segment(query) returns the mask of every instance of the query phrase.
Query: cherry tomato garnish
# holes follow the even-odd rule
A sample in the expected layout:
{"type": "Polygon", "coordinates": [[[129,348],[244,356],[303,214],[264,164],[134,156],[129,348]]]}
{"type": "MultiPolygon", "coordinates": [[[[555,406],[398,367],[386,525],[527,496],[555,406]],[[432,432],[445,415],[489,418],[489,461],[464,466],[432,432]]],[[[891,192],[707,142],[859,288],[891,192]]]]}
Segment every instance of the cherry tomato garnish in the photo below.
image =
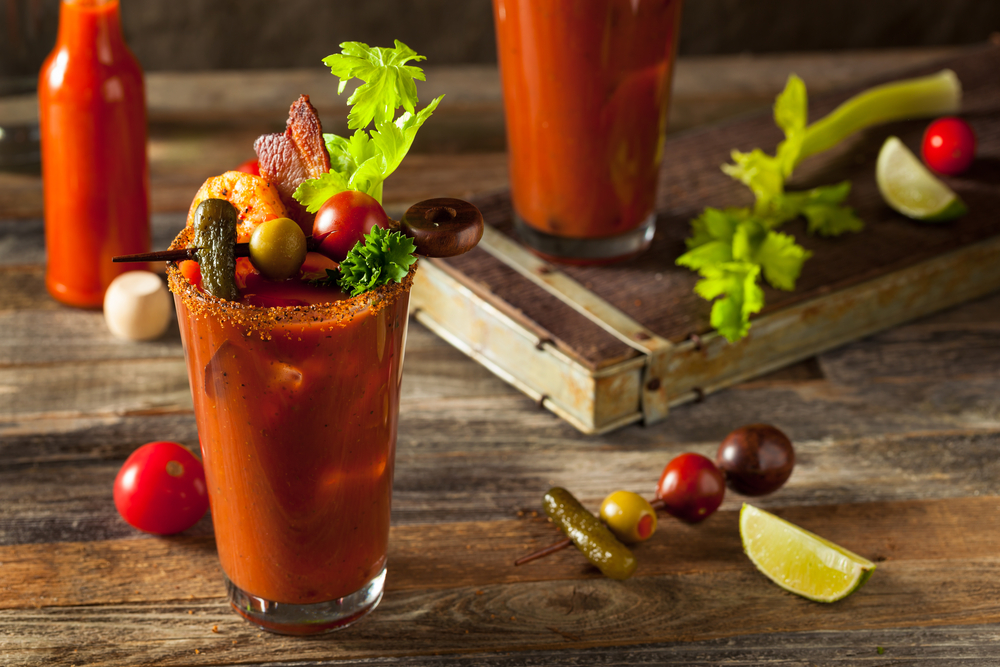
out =
{"type": "Polygon", "coordinates": [[[260,177],[259,162],[256,158],[251,160],[247,160],[236,167],[235,171],[238,171],[258,176],[260,177]]]}
{"type": "Polygon", "coordinates": [[[312,233],[314,240],[319,242],[318,252],[338,262],[342,262],[356,243],[376,225],[385,229],[390,228],[389,219],[379,202],[371,196],[359,191],[347,190],[330,197],[317,211],[314,221],[312,233]]]}
{"type": "Polygon", "coordinates": [[[178,533],[191,527],[204,515],[208,508],[208,496],[202,463],[179,443],[160,441],[145,444],[133,452],[126,460],[114,482],[114,501],[117,509],[126,522],[142,531],[163,535],[178,533]]]}
{"type": "Polygon", "coordinates": [[[936,172],[947,175],[957,175],[968,169],[974,158],[976,147],[976,135],[967,122],[957,117],[943,117],[932,122],[926,129],[921,146],[921,154],[926,165],[936,172]]]}
{"type": "Polygon", "coordinates": [[[723,474],[710,459],[695,453],[684,453],[671,460],[664,469],[656,489],[656,497],[663,501],[665,510],[675,517],[689,523],[700,522],[715,512],[722,502],[725,492],[725,480],[723,474]]]}
{"type": "Polygon", "coordinates": [[[794,450],[791,442],[785,434],[774,426],[763,424],[752,424],[732,431],[721,443],[717,453],[716,463],[724,473],[728,485],[733,491],[748,496],[759,496],[774,492],[782,486],[791,475],[795,460],[794,450]]]}

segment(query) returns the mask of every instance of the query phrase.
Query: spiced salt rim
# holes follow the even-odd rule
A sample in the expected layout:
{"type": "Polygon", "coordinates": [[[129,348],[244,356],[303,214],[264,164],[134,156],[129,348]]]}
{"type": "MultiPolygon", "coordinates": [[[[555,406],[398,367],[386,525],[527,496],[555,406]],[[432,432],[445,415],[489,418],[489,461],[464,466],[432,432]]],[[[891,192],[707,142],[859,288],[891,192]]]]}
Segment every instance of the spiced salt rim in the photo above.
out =
{"type": "MultiPolygon", "coordinates": [[[[413,264],[402,282],[383,285],[356,296],[324,303],[298,306],[282,306],[264,307],[219,298],[206,293],[189,282],[180,271],[176,262],[167,262],[167,272],[170,291],[181,299],[191,316],[195,318],[206,317],[225,321],[243,330],[248,335],[259,334],[263,340],[270,339],[273,330],[283,325],[319,322],[342,326],[364,312],[374,315],[410,290],[418,263],[413,264]]],[[[172,242],[169,250],[190,247],[194,229],[186,226],[172,242]]]]}

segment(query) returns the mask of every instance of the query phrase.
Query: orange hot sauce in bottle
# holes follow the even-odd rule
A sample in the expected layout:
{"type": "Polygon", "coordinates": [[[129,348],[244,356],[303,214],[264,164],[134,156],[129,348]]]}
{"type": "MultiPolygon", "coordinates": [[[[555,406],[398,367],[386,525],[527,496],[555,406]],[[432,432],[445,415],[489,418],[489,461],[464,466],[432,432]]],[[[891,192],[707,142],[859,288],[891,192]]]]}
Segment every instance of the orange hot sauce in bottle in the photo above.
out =
{"type": "Polygon", "coordinates": [[[56,300],[75,307],[100,308],[107,286],[120,273],[148,266],[144,264],[112,264],[114,255],[148,252],[150,248],[146,115],[143,75],[140,65],[126,45],[121,30],[118,0],[62,0],[57,44],[41,68],[38,87],[42,154],[47,262],[46,283],[49,292],[56,300]]]}

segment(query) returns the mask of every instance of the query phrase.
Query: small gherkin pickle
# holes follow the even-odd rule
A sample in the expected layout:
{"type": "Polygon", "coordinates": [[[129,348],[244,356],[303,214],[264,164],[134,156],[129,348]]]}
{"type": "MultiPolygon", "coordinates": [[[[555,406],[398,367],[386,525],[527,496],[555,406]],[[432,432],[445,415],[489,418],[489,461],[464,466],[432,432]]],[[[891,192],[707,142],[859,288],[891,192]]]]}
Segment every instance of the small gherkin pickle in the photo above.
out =
{"type": "Polygon", "coordinates": [[[554,487],[547,492],[544,498],[544,508],[546,513],[558,526],[591,563],[600,569],[603,574],[613,579],[622,580],[629,578],[635,571],[637,562],[631,551],[617,539],[601,521],[580,504],[578,500],[564,488],[554,487]]]}
{"type": "Polygon", "coordinates": [[[239,300],[240,294],[235,282],[235,251],[238,217],[237,211],[229,201],[222,199],[206,199],[198,205],[193,220],[194,244],[198,249],[196,254],[200,267],[204,291],[218,298],[234,301],[239,300]]]}

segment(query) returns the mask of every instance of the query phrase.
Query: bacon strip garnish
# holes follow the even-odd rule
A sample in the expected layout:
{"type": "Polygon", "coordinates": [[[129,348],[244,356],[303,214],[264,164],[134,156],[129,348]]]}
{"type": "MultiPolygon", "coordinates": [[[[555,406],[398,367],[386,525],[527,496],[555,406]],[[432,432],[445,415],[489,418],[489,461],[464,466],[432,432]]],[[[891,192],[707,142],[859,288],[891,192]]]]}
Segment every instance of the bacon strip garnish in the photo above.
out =
{"type": "Polygon", "coordinates": [[[291,106],[285,132],[262,135],[255,141],[254,148],[258,156],[260,175],[276,187],[281,200],[292,219],[296,220],[307,235],[311,234],[314,215],[307,212],[304,206],[293,198],[294,191],[304,180],[316,178],[330,171],[330,160],[323,141],[321,122],[307,95],[302,95],[291,106]]]}

